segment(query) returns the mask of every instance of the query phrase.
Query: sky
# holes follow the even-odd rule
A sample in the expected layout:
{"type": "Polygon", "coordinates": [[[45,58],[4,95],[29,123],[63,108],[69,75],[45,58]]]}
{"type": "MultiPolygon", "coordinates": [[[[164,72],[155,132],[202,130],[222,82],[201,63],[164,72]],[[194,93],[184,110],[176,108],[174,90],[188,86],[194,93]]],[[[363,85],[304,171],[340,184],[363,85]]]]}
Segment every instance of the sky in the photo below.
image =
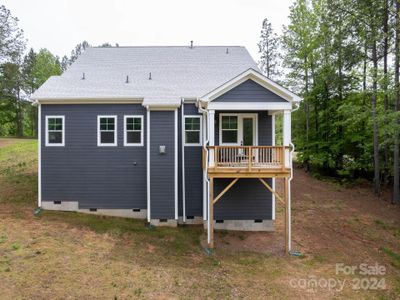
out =
{"type": "Polygon", "coordinates": [[[23,29],[28,40],[28,47],[33,47],[36,51],[45,47],[58,56],[69,55],[74,46],[86,39],[94,47],[108,41],[113,45],[117,42],[120,46],[183,45],[189,45],[192,39],[195,45],[238,45],[245,46],[257,62],[259,56],[257,44],[259,39],[262,22],[265,17],[269,19],[275,31],[279,34],[282,30],[282,26],[288,23],[289,7],[294,0],[152,0],[2,0],[0,4],[4,4],[19,21],[19,26],[23,29]]]}

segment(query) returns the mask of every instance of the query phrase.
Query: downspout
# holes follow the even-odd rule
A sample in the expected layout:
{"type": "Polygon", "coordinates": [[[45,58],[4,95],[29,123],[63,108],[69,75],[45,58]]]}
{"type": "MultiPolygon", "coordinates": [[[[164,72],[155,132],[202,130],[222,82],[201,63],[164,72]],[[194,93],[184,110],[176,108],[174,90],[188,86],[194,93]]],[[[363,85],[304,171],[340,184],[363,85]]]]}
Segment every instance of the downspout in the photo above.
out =
{"type": "MultiPolygon", "coordinates": [[[[208,163],[209,157],[209,153],[207,149],[207,145],[209,144],[209,126],[208,122],[204,122],[208,124],[205,124],[203,124],[203,128],[204,128],[205,125],[207,126],[205,131],[203,130],[204,138],[205,136],[204,141],[203,147],[206,152],[206,168],[203,172],[203,182],[207,182],[203,190],[204,195],[203,196],[203,221],[206,221],[208,218],[208,201],[209,182],[208,178],[207,173],[209,162],[208,163]]],[[[202,108],[199,99],[196,100],[196,101],[199,112],[206,116],[206,121],[208,121],[208,110],[202,108]]]]}
{"type": "Polygon", "coordinates": [[[182,174],[182,198],[183,218],[183,222],[186,223],[186,206],[185,187],[185,146],[184,148],[185,139],[184,132],[185,134],[184,125],[184,98],[181,98],[181,158],[182,170],[181,168],[182,174]]]}

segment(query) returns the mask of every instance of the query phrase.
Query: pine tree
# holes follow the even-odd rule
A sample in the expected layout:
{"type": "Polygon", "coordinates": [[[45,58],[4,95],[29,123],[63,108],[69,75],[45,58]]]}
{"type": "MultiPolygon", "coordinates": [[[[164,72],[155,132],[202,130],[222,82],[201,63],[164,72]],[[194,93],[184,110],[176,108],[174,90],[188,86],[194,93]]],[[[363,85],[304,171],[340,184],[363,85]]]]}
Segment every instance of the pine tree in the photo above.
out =
{"type": "Polygon", "coordinates": [[[271,24],[266,17],[263,22],[262,27],[260,38],[261,39],[258,44],[260,56],[259,66],[263,73],[268,77],[274,79],[280,75],[279,66],[279,58],[280,60],[279,51],[279,39],[277,35],[273,31],[271,24]]]}

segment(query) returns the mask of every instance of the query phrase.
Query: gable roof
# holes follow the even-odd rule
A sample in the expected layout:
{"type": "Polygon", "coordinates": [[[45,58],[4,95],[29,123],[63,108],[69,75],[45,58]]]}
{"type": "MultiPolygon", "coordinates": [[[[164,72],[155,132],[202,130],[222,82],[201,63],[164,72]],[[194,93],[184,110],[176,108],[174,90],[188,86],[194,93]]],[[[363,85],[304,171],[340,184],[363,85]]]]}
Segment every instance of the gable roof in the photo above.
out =
{"type": "Polygon", "coordinates": [[[290,102],[299,102],[303,99],[297,95],[273,81],[259,72],[260,71],[250,68],[249,69],[232,78],[226,82],[204,95],[199,99],[202,101],[209,102],[214,100],[224,94],[228,92],[246,81],[251,80],[257,83],[263,87],[279,96],[284,99],[290,102]]]}
{"type": "Polygon", "coordinates": [[[81,100],[88,99],[143,100],[143,105],[168,105],[179,104],[182,98],[196,98],[205,94],[228,81],[249,68],[258,69],[257,65],[245,48],[240,46],[196,46],[192,48],[181,46],[151,46],[147,47],[135,47],[89,48],[60,76],[51,76],[32,96],[33,100],[81,100]],[[125,83],[128,75],[130,83],[125,83]],[[152,80],[148,80],[150,72],[152,80]],[[85,79],[81,78],[85,72],[85,79]]]}

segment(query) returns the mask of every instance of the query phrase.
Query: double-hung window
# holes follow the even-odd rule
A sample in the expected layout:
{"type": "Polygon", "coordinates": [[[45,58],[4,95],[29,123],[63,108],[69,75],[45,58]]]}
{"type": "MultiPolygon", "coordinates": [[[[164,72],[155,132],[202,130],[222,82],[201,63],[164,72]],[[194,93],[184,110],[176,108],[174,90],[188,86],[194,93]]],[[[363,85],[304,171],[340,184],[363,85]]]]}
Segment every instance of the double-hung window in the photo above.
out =
{"type": "Polygon", "coordinates": [[[186,146],[200,146],[201,144],[201,116],[186,116],[184,117],[185,123],[184,121],[185,132],[184,137],[186,146]]]}
{"type": "Polygon", "coordinates": [[[222,115],[221,120],[222,124],[221,125],[222,143],[227,144],[237,144],[238,142],[238,116],[230,115],[222,115]]]}
{"type": "Polygon", "coordinates": [[[117,146],[117,116],[98,116],[98,146],[117,146]]]}
{"type": "Polygon", "coordinates": [[[48,146],[64,146],[65,144],[65,120],[64,116],[46,116],[46,130],[45,145],[48,146]]]}
{"type": "Polygon", "coordinates": [[[143,146],[143,116],[124,116],[124,146],[143,146]]]}

